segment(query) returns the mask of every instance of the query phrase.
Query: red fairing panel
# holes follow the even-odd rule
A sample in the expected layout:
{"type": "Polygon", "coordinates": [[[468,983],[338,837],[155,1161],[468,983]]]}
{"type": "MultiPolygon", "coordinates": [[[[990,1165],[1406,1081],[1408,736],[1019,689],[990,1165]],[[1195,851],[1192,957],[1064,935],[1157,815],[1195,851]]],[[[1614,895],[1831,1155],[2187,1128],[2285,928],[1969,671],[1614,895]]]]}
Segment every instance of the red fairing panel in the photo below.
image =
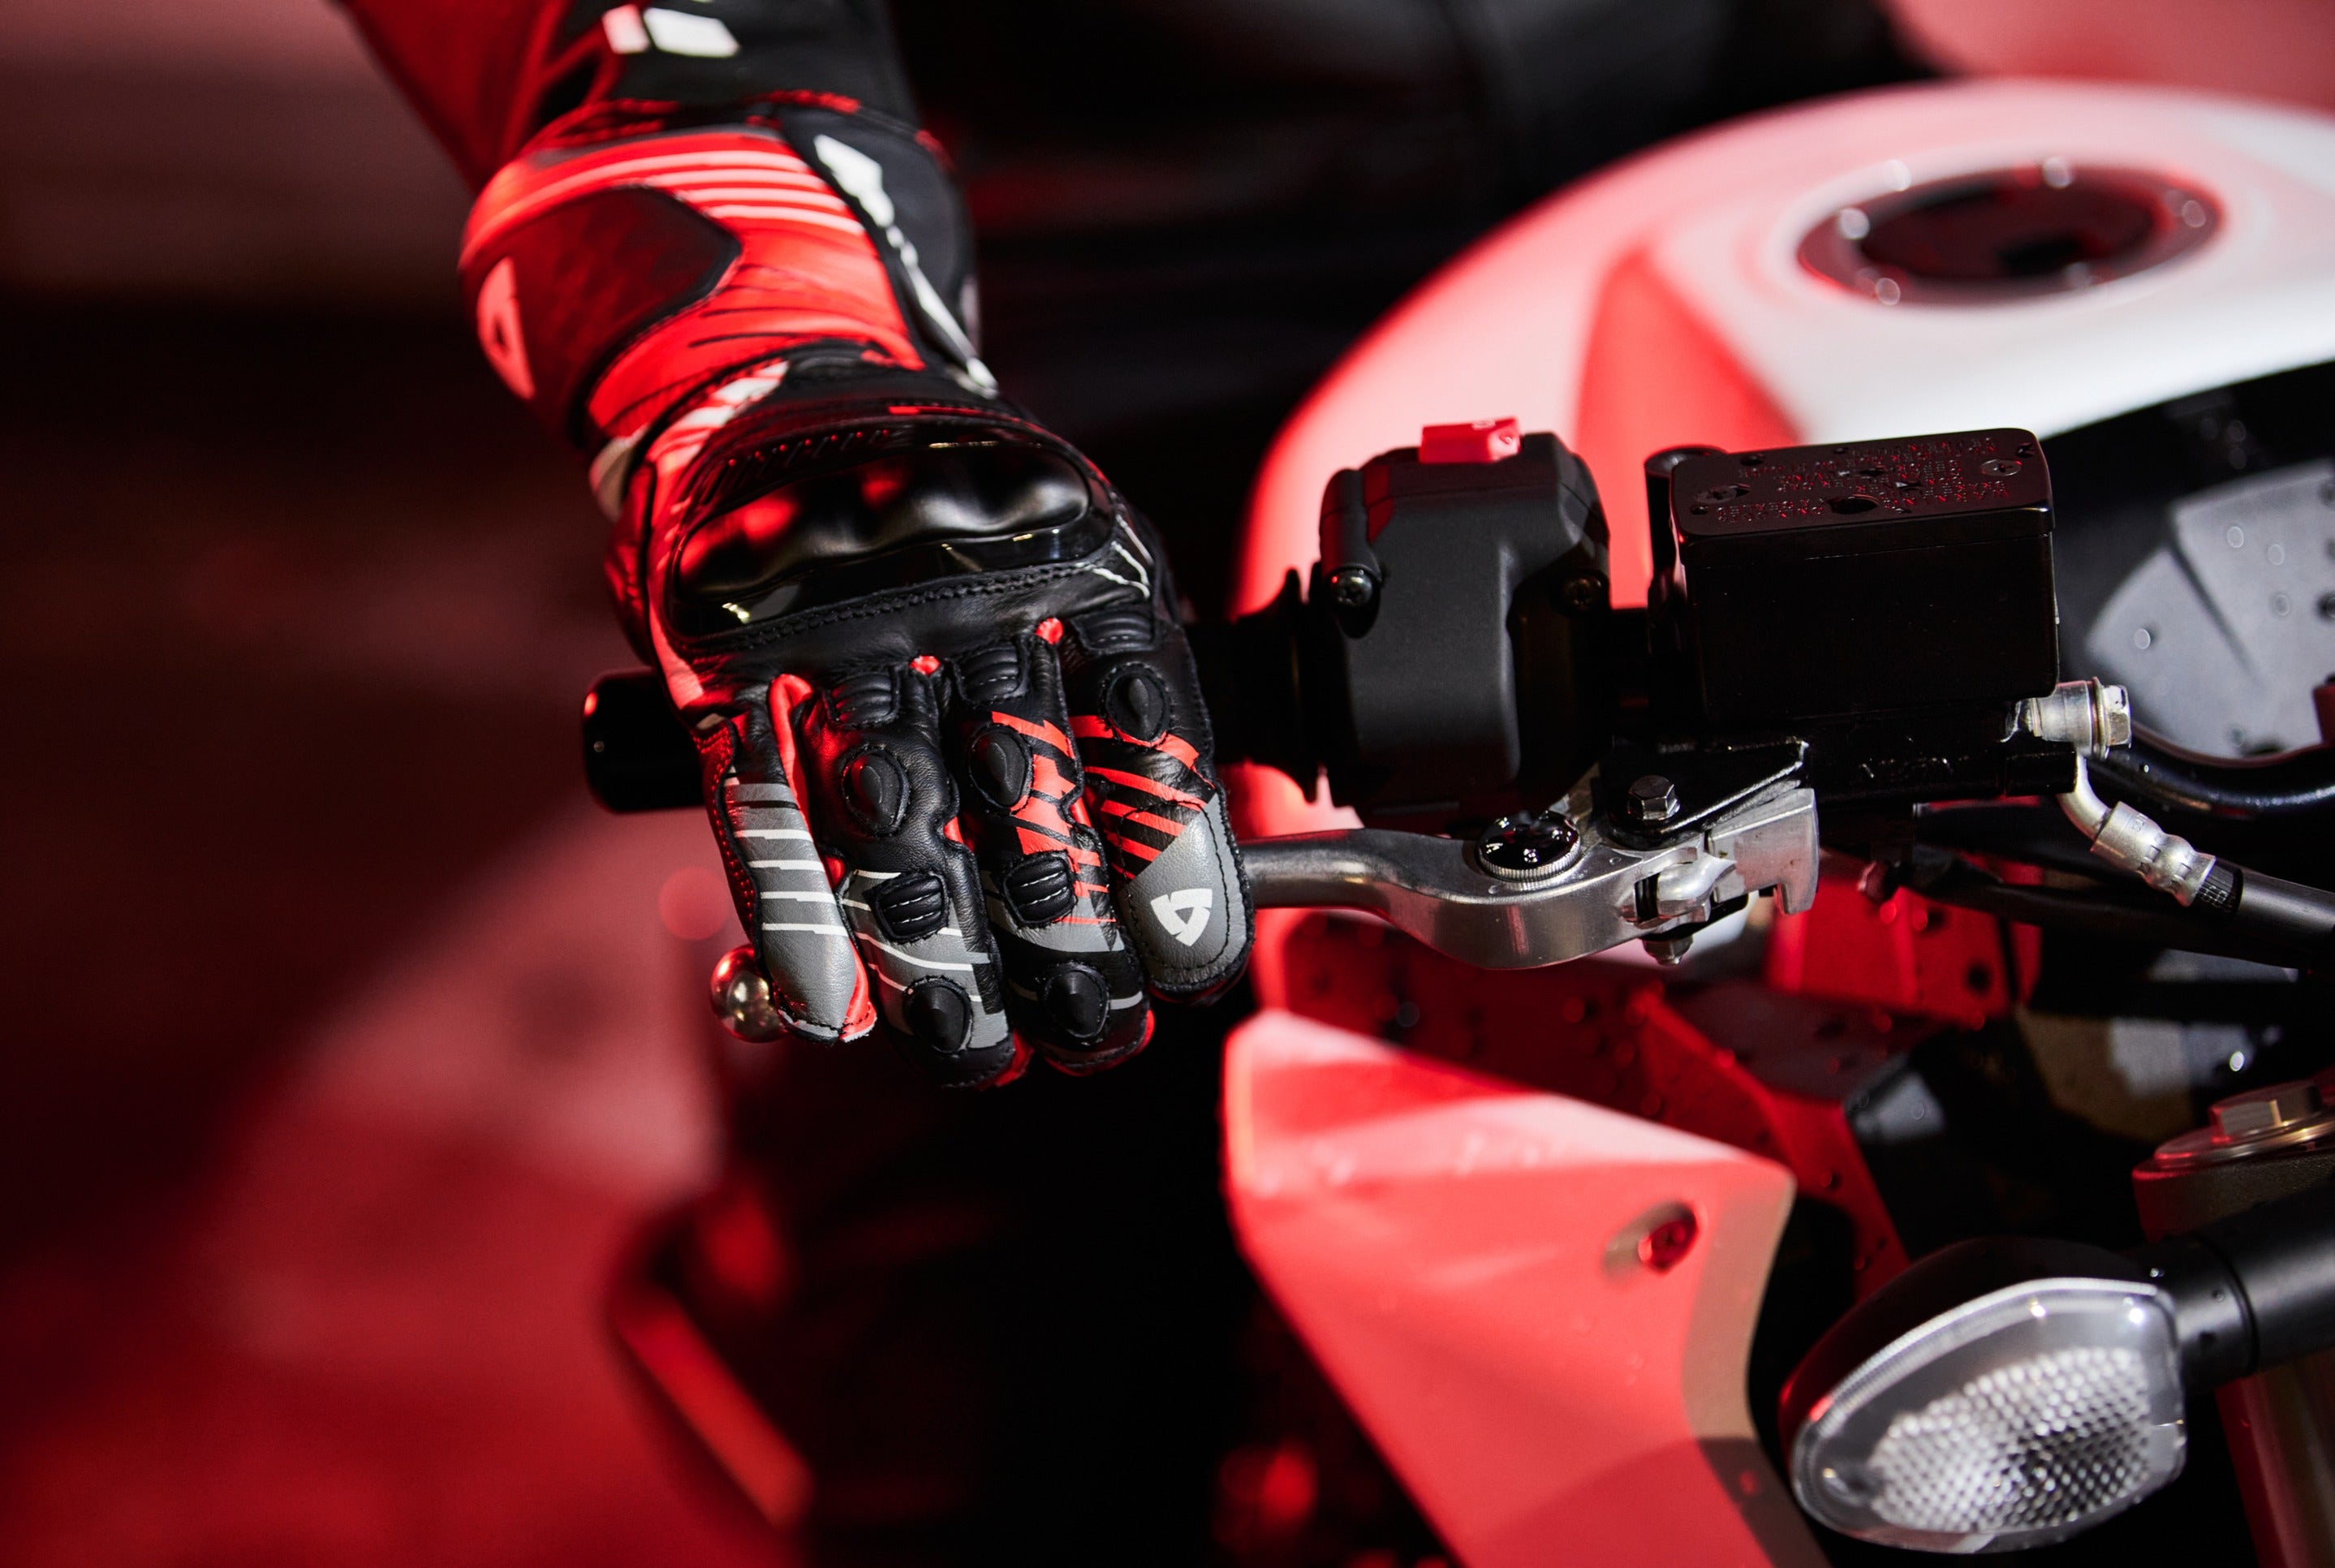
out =
{"type": "MultiPolygon", "coordinates": [[[[1856,1294],[1876,1290],[1907,1264],[1906,1253],[1846,1115],[1846,1104],[1884,1050],[1906,1050],[1934,1025],[1894,1017],[1862,992],[1843,999],[1850,1007],[1800,1001],[1740,980],[1712,982],[1684,998],[1668,997],[1664,982],[1639,967],[1592,961],[1530,971],[1479,972],[1362,917],[1305,913],[1262,950],[1256,987],[1262,1002],[1364,1035],[1398,1038],[1406,1050],[1709,1138],[1786,1166],[1806,1198],[1836,1211],[1847,1225],[1856,1294]],[[1794,1061],[1821,1067],[1795,1073],[1794,1061]]],[[[1973,936],[1992,923],[1972,915],[1973,936]]]]}
{"type": "Polygon", "coordinates": [[[1779,992],[1865,1003],[1913,1018],[1933,1019],[1969,1029],[2006,1014],[2031,991],[2039,957],[2039,934],[2030,926],[2008,926],[1984,915],[1931,903],[1903,888],[1877,905],[1848,876],[1826,875],[1813,906],[1804,914],[1778,915],[1764,957],[1766,981],[1779,992]]]}
{"type": "Polygon", "coordinates": [[[1807,1565],[1823,1561],[1754,1437],[1744,1393],[1747,1358],[1768,1268],[1793,1195],[1792,1177],[1776,1163],[1642,1120],[1436,1064],[1352,1033],[1271,1011],[1245,1023],[1229,1042],[1225,1104],[1228,1192],[1242,1249],[1428,1515],[1470,1568],[1548,1568],[1551,1564],[1807,1565]]]}

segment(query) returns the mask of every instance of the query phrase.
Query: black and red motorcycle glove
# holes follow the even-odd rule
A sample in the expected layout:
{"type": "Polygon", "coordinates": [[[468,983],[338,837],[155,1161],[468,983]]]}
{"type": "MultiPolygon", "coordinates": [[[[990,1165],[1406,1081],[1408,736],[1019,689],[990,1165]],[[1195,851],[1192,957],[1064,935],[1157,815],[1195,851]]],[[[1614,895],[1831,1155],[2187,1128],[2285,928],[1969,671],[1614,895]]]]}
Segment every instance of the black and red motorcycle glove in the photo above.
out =
{"type": "Polygon", "coordinates": [[[741,419],[706,455],[642,537],[637,570],[654,642],[679,710],[699,738],[710,808],[742,916],[789,1027],[819,1039],[850,1038],[882,1019],[944,1082],[986,1083],[1015,1070],[1024,1044],[1072,1071],[1105,1066],[1138,1050],[1151,1031],[1146,991],[1176,1000],[1208,997],[1238,974],[1250,940],[1251,909],[1209,750],[1209,729],[1158,548],[1141,522],[1075,451],[1002,411],[921,400],[901,386],[894,402],[809,407],[790,399],[741,419]]]}
{"type": "Polygon", "coordinates": [[[1035,1053],[1072,1072],[1105,1067],[1138,1051],[1151,1032],[1149,998],[1203,1001],[1239,976],[1252,939],[1252,913],[1164,557],[1149,528],[1080,454],[998,399],[950,300],[964,298],[963,246],[951,244],[954,192],[915,134],[848,105],[780,103],[743,123],[568,128],[503,171],[481,197],[464,258],[483,343],[512,388],[600,454],[595,481],[619,523],[610,575],[633,631],[700,744],[707,805],[743,923],[785,1027],[811,1040],[850,1040],[884,1025],[940,1083],[979,1086],[1012,1077],[1035,1053]]]}

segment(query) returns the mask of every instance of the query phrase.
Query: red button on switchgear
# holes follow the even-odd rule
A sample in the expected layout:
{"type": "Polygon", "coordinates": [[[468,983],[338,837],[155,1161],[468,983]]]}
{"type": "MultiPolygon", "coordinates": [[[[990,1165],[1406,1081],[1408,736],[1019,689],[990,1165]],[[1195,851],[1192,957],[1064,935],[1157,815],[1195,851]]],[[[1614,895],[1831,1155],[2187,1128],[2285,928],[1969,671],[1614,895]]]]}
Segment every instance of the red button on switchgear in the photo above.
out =
{"type": "Polygon", "coordinates": [[[1521,434],[1518,421],[1512,417],[1424,427],[1419,448],[1419,460],[1428,463],[1488,463],[1513,457],[1520,450],[1521,434]]]}

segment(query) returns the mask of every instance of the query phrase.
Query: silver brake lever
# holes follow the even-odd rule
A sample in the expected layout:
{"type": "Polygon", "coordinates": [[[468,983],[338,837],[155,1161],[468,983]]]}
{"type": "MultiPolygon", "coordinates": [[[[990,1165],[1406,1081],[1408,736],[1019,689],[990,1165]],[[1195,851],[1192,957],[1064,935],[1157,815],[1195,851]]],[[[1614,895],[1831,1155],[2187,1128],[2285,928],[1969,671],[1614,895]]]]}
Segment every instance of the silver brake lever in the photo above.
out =
{"type": "MultiPolygon", "coordinates": [[[[1439,952],[1478,968],[1504,969],[1553,965],[1642,939],[1665,962],[1683,958],[1691,934],[1668,935],[1709,921],[1715,905],[1773,888],[1787,912],[1803,912],[1815,897],[1818,853],[1814,795],[1786,782],[1762,789],[1706,820],[1641,849],[1606,835],[1584,789],[1565,805],[1530,818],[1507,818],[1478,842],[1396,831],[1361,829],[1243,841],[1242,855],[1256,906],[1347,908],[1372,913],[1439,952]]],[[[713,1010],[732,1033],[749,1041],[770,1040],[786,1032],[751,948],[741,946],[717,963],[711,984],[713,1010]]]]}
{"type": "Polygon", "coordinates": [[[1241,850],[1256,905],[1263,907],[1337,907],[1370,912],[1444,954],[1480,968],[1526,968],[1558,963],[1650,937],[1658,957],[1683,957],[1684,941],[1661,942],[1665,934],[1707,922],[1715,905],[1773,888],[1788,913],[1805,911],[1815,898],[1819,850],[1814,794],[1788,782],[1766,789],[1700,824],[1640,849],[1609,837],[1584,793],[1534,819],[1506,818],[1479,842],[1387,830],[1361,829],[1244,841],[1241,850]],[[1519,834],[1532,842],[1519,854],[1519,834]]]}

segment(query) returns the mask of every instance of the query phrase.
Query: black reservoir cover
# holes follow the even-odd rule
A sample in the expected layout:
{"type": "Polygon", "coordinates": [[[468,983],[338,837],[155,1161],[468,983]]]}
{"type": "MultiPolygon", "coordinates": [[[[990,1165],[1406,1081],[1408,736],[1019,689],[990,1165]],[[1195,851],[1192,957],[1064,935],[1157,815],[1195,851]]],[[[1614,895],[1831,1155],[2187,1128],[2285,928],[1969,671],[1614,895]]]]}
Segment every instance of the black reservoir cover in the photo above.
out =
{"type": "Polygon", "coordinates": [[[2051,489],[2039,442],[2025,431],[1998,430],[1685,459],[1671,475],[1669,529],[1656,528],[1656,598],[1662,614],[1676,615],[1705,722],[1720,731],[1788,727],[1808,721],[2016,700],[2049,692],[2058,678],[2057,627],[2050,550],[2051,489]]]}

